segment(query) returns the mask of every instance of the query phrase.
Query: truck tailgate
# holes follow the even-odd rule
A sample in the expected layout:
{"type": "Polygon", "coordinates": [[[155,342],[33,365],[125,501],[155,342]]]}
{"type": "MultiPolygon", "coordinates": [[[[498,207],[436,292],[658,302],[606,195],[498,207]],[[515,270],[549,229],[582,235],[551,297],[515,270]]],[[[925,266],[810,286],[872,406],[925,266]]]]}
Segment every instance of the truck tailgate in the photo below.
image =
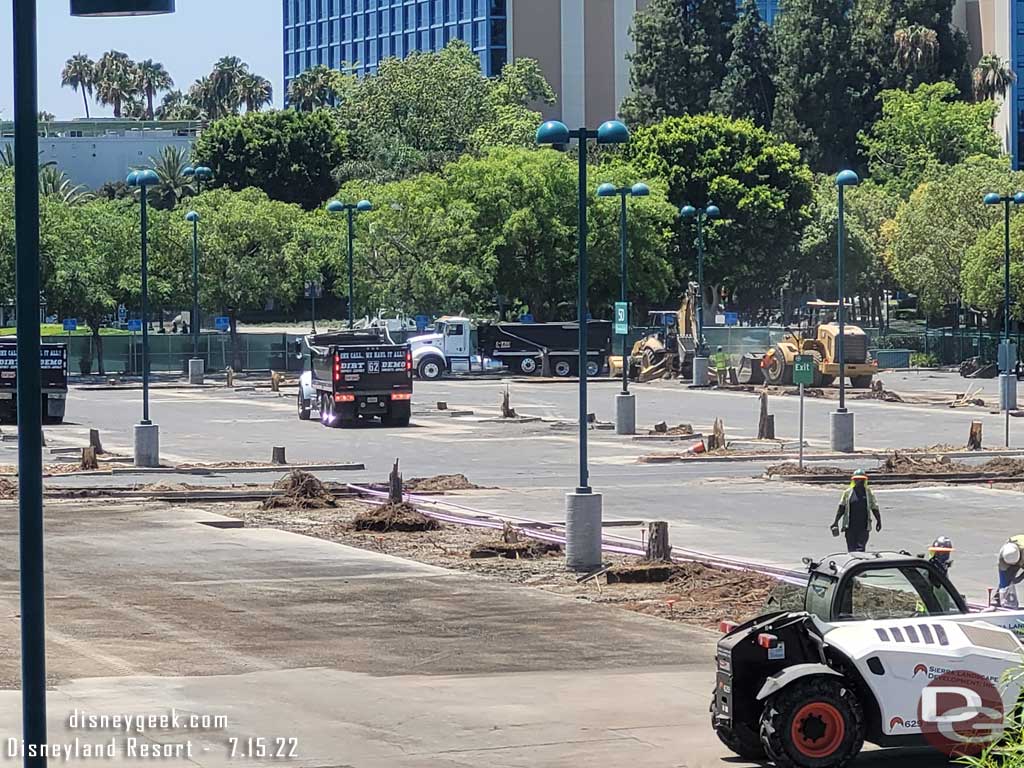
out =
{"type": "Polygon", "coordinates": [[[407,346],[380,345],[376,346],[338,347],[335,352],[340,366],[340,375],[335,387],[338,392],[357,390],[361,392],[382,391],[411,388],[412,374],[410,353],[407,346]]]}

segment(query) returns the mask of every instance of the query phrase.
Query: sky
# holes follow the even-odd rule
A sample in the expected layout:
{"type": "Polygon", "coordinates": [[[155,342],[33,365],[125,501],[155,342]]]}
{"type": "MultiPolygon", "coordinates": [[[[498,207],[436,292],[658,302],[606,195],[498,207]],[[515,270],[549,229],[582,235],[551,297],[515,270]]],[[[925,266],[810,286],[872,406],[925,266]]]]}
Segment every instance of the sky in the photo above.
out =
{"type": "MultiPolygon", "coordinates": [[[[281,106],[283,77],[282,24],[282,5],[280,0],[178,0],[176,13],[162,16],[122,18],[74,18],[69,15],[69,0],[38,0],[38,61],[39,107],[56,115],[59,120],[85,116],[81,94],[60,86],[63,64],[73,53],[84,52],[95,60],[107,50],[121,50],[136,60],[151,58],[164,64],[179,88],[184,91],[199,77],[208,73],[217,59],[226,55],[235,55],[248,63],[251,70],[268,78],[274,84],[274,106],[281,106]]],[[[13,120],[12,2],[0,0],[0,120],[13,120]]],[[[93,102],[90,107],[91,116],[110,116],[112,111],[93,102]]]]}

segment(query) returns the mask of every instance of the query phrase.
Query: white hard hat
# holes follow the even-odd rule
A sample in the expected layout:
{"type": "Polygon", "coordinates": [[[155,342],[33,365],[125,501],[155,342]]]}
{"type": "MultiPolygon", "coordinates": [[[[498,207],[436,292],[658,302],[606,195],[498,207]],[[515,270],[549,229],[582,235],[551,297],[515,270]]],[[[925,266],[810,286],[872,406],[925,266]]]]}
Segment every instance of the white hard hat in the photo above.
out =
{"type": "Polygon", "coordinates": [[[1000,559],[1009,564],[1014,565],[1019,563],[1021,558],[1021,552],[1017,545],[1011,542],[1008,542],[1003,545],[1000,551],[1000,559]]]}

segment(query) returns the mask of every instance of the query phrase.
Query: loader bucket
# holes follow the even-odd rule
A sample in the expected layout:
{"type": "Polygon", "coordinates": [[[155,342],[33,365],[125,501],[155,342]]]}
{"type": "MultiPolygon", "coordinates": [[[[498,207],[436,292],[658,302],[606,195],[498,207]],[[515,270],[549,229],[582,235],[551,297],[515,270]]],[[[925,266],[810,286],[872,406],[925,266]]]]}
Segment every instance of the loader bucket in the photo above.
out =
{"type": "Polygon", "coordinates": [[[738,375],[739,384],[747,384],[756,385],[764,383],[764,374],[761,366],[761,362],[764,355],[757,353],[747,353],[741,357],[738,375]]]}

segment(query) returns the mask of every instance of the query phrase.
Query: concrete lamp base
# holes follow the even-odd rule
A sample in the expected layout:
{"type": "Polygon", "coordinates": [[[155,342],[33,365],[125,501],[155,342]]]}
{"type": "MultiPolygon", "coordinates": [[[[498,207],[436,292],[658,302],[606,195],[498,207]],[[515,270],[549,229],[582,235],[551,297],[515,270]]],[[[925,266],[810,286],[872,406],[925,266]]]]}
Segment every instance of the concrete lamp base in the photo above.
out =
{"type": "Polygon", "coordinates": [[[587,572],[598,569],[602,563],[602,495],[597,493],[582,493],[574,492],[566,494],[566,544],[565,551],[567,568],[574,571],[587,572]]]}
{"type": "Polygon", "coordinates": [[[620,393],[616,395],[616,433],[620,435],[631,435],[635,434],[636,428],[636,400],[634,394],[620,393]]]}
{"type": "Polygon", "coordinates": [[[134,463],[136,467],[159,467],[159,427],[155,424],[135,424],[134,429],[134,463]]]}
{"type": "Polygon", "coordinates": [[[709,383],[708,371],[709,367],[709,358],[705,357],[695,357],[693,361],[693,365],[692,386],[699,387],[706,387],[709,383]]]}
{"type": "Polygon", "coordinates": [[[204,359],[200,358],[191,358],[188,362],[188,376],[189,384],[196,385],[200,385],[204,383],[205,365],[204,359]]]}
{"type": "Polygon", "coordinates": [[[838,452],[854,452],[854,445],[855,418],[853,413],[848,411],[843,412],[835,411],[830,414],[830,432],[831,450],[838,452]]]}

